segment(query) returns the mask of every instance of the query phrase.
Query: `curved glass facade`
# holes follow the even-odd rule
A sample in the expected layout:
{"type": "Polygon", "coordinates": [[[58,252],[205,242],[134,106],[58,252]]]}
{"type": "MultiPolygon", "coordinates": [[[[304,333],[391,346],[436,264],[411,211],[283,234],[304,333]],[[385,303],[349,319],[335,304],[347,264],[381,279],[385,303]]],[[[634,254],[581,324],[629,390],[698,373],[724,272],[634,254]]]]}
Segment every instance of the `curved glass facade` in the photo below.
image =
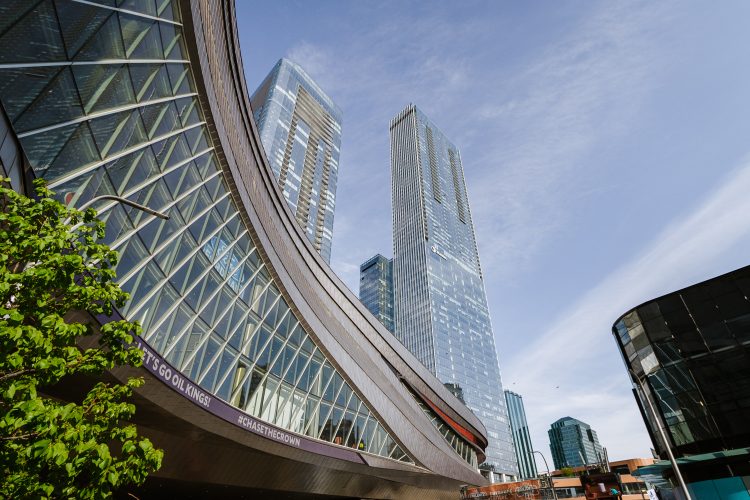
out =
{"type": "Polygon", "coordinates": [[[253,229],[244,222],[231,194],[199,103],[181,22],[179,4],[176,0],[26,1],[0,2],[0,100],[37,177],[45,178],[63,203],[79,207],[101,195],[116,194],[170,215],[166,221],[108,200],[92,204],[107,223],[106,242],[119,251],[118,280],[131,297],[122,314],[143,324],[145,341],[185,375],[209,392],[254,416],[291,431],[358,450],[413,463],[309,335],[280,292],[258,248],[253,229]]]}
{"type": "MultiPolygon", "coordinates": [[[[637,379],[634,384],[654,440],[658,435],[657,425],[644,397],[649,397],[658,413],[676,455],[703,453],[750,446],[750,317],[750,266],[732,272],[650,301],[626,313],[613,325],[613,333],[627,365],[637,379]]],[[[658,449],[664,454],[665,444],[658,442],[658,449]]]]}

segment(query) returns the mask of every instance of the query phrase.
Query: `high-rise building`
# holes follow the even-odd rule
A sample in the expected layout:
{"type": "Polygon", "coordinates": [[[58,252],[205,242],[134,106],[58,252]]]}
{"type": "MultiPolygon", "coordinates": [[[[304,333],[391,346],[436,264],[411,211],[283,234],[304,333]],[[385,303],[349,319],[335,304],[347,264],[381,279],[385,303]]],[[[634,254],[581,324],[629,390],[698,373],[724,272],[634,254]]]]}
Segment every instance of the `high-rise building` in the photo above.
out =
{"type": "Polygon", "coordinates": [[[579,420],[569,417],[564,417],[553,423],[548,431],[550,446],[555,468],[560,469],[564,467],[575,467],[598,463],[602,461],[604,456],[602,448],[598,440],[597,433],[587,424],[579,420]]]}
{"type": "Polygon", "coordinates": [[[460,385],[466,403],[486,426],[490,439],[487,451],[487,468],[493,469],[502,480],[518,476],[518,470],[507,416],[493,331],[490,318],[459,151],[427,117],[413,105],[409,105],[393,119],[390,125],[391,149],[394,261],[395,335],[416,357],[444,383],[454,383],[460,385]]]}
{"type": "Polygon", "coordinates": [[[340,150],[342,113],[338,107],[308,75],[300,66],[286,59],[281,59],[250,98],[254,116],[258,127],[262,143],[274,174],[295,217],[316,249],[326,262],[330,262],[338,166],[340,150]]]}
{"type": "Polygon", "coordinates": [[[537,478],[537,471],[527,422],[525,412],[522,396],[506,389],[504,392],[516,455],[521,479],[537,478]]]}
{"type": "Polygon", "coordinates": [[[359,298],[367,308],[389,331],[394,332],[393,309],[393,266],[392,259],[388,259],[381,255],[377,254],[363,263],[360,267],[360,279],[359,298]]]}

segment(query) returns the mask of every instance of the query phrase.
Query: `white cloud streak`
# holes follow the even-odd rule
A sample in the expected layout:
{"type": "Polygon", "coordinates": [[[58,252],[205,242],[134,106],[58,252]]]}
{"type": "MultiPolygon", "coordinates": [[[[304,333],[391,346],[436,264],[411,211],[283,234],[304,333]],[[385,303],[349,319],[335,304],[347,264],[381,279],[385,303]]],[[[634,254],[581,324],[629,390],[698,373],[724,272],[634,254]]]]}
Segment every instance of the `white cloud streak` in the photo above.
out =
{"type": "MultiPolygon", "coordinates": [[[[611,370],[611,364],[621,365],[622,361],[610,332],[612,324],[621,314],[643,302],[711,277],[705,273],[708,268],[715,275],[732,269],[713,269],[727,253],[750,246],[750,196],[750,157],[691,212],[665,229],[642,253],[607,277],[587,293],[534,342],[505,366],[506,385],[523,395],[535,447],[548,451],[546,431],[552,422],[567,415],[584,420],[600,433],[601,443],[622,458],[643,456],[650,446],[640,415],[632,398],[624,364],[621,370],[611,370]]],[[[747,264],[740,259],[737,265],[747,264]]]]}
{"type": "Polygon", "coordinates": [[[642,101],[655,82],[663,61],[652,35],[655,24],[665,23],[668,6],[661,4],[624,4],[602,3],[568,37],[558,41],[524,69],[499,85],[500,99],[476,110],[472,119],[495,131],[495,141],[474,145],[474,149],[464,154],[470,185],[470,194],[484,268],[493,269],[494,279],[499,280],[518,275],[569,222],[571,208],[580,203],[581,195],[591,190],[595,175],[606,169],[607,165],[594,165],[585,159],[593,150],[632,126],[642,101]],[[482,169],[473,170],[474,165],[485,165],[482,169]]]}

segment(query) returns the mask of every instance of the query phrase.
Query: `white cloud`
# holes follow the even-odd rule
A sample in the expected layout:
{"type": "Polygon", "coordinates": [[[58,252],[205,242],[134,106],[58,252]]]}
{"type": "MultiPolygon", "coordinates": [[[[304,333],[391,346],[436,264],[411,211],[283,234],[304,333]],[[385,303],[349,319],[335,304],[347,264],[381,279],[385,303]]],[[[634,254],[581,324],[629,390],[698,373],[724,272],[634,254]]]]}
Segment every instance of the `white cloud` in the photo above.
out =
{"type": "MultiPolygon", "coordinates": [[[[609,448],[611,459],[645,455],[651,445],[632,396],[625,369],[610,332],[612,324],[621,314],[643,302],[732,269],[716,269],[716,262],[727,262],[726,254],[750,246],[750,196],[750,158],[748,158],[691,212],[665,229],[642,253],[604,279],[554,322],[549,329],[504,367],[506,387],[523,395],[535,447],[548,452],[546,431],[554,420],[568,415],[583,420],[599,431],[601,443],[609,448]],[[623,366],[620,370],[612,369],[612,365],[623,366]]],[[[748,264],[741,257],[737,265],[748,264]]]]}
{"type": "Polygon", "coordinates": [[[632,126],[641,103],[658,78],[664,58],[652,35],[655,26],[669,21],[664,18],[669,9],[663,4],[624,4],[602,3],[566,38],[558,40],[520,72],[497,82],[497,98],[487,100],[470,118],[495,132],[491,142],[473,145],[464,155],[472,206],[484,267],[493,270],[495,280],[505,279],[523,269],[569,222],[571,207],[580,194],[591,189],[593,164],[585,159],[591,150],[632,126]]]}

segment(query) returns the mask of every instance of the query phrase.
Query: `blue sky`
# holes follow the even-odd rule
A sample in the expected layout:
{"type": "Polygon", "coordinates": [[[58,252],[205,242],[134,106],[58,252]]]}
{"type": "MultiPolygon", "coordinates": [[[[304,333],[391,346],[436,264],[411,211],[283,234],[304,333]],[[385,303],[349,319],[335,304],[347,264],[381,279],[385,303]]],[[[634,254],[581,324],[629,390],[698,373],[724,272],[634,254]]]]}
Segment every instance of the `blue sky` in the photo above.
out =
{"type": "Polygon", "coordinates": [[[750,263],[750,39],[748,2],[596,2],[584,1],[510,2],[360,2],[318,1],[238,2],[238,20],[248,87],[254,89],[281,56],[301,64],[343,110],[342,147],[333,238],[332,266],[356,294],[359,264],[377,252],[392,255],[388,122],[412,101],[460,147],[505,387],[523,395],[534,447],[550,457],[546,431],[554,420],[568,415],[591,424],[612,459],[649,456],[650,442],[633,399],[624,367],[609,329],[620,314],[646,300],[750,263]]]}

